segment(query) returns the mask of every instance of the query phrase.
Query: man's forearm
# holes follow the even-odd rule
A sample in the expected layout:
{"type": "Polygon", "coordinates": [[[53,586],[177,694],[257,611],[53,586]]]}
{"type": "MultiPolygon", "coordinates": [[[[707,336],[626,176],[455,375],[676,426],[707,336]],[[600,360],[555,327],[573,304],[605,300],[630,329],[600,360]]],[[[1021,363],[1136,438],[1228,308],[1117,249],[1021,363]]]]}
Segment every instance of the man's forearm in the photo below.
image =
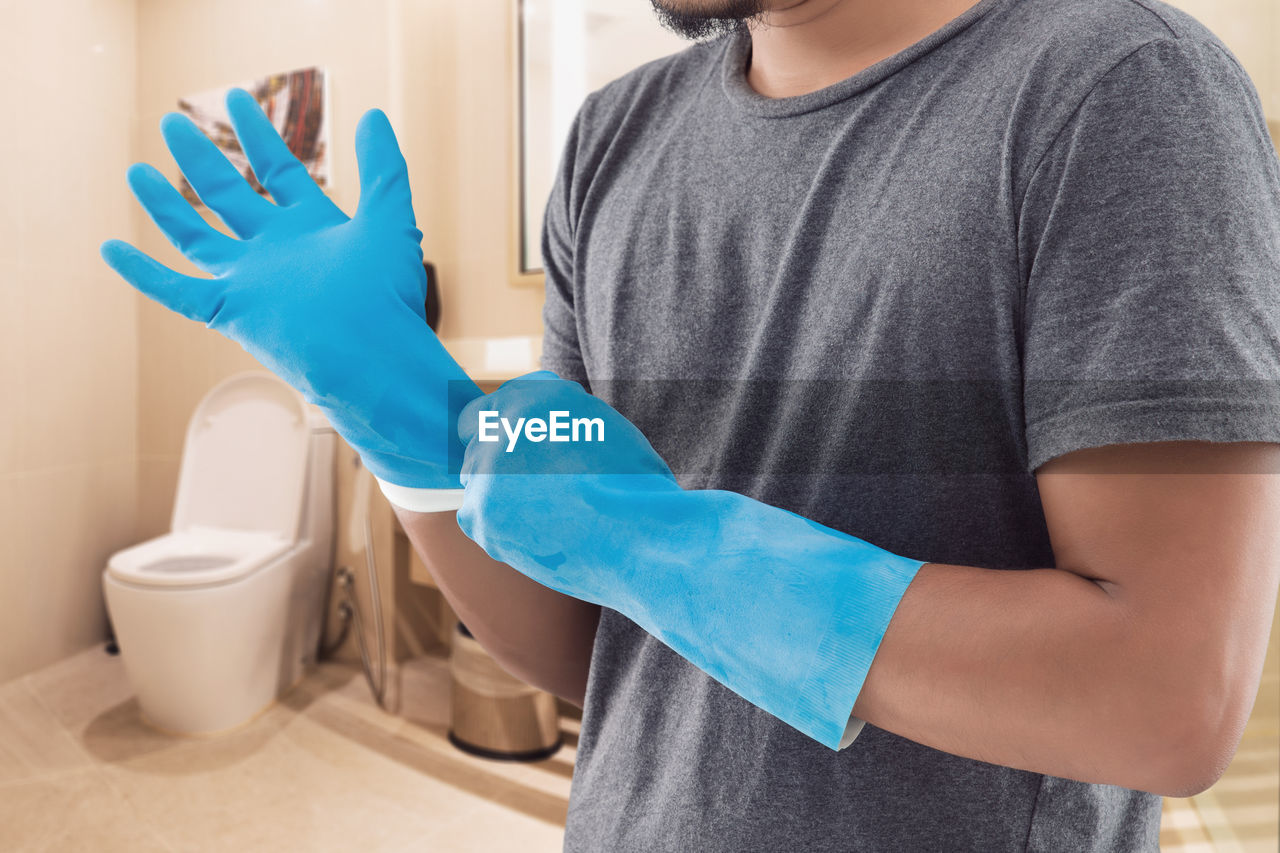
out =
{"type": "Polygon", "coordinates": [[[1169,795],[1183,795],[1205,786],[1200,777],[1212,774],[1213,757],[1205,755],[1204,726],[1212,722],[1213,710],[1189,704],[1199,672],[1214,670],[1193,630],[1182,631],[1183,644],[1170,646],[1170,635],[1094,581],[1064,570],[1003,571],[929,563],[920,570],[897,609],[873,663],[853,713],[876,726],[940,750],[996,764],[1090,782],[1117,785],[1169,795]]]}
{"type": "Polygon", "coordinates": [[[493,560],[460,532],[452,512],[418,513],[396,508],[397,514],[409,538],[447,600],[482,646],[508,671],[531,684],[581,706],[600,607],[562,595],[535,582],[505,564],[493,560]]]}

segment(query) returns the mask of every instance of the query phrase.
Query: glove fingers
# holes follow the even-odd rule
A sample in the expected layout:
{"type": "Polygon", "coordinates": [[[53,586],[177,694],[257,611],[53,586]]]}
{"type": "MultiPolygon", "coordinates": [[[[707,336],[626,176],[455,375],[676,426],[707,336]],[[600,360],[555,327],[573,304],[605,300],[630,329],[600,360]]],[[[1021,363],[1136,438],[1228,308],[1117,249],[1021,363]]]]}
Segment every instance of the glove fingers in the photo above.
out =
{"type": "Polygon", "coordinates": [[[274,210],[274,206],[255,191],[212,141],[207,138],[191,120],[180,114],[170,113],[161,120],[161,132],[172,155],[190,184],[199,196],[238,237],[251,237],[261,231],[274,210]]]}
{"type": "Polygon", "coordinates": [[[312,198],[323,197],[323,193],[308,173],[305,167],[291,152],[252,95],[242,89],[232,89],[226,97],[227,109],[241,146],[259,182],[267,189],[278,204],[289,205],[312,198]]]}
{"type": "Polygon", "coordinates": [[[412,226],[415,222],[406,164],[388,119],[382,111],[374,109],[364,114],[357,127],[355,144],[360,178],[361,192],[357,215],[389,215],[412,226]]]}
{"type": "Polygon", "coordinates": [[[220,300],[221,289],[215,281],[200,279],[180,274],[159,263],[132,246],[119,240],[110,240],[102,244],[100,252],[106,263],[122,277],[146,296],[187,317],[207,324],[215,313],[220,300]]]}
{"type": "Polygon", "coordinates": [[[135,196],[151,218],[175,247],[191,260],[206,269],[217,272],[238,254],[238,245],[234,240],[211,227],[191,206],[158,170],[146,164],[136,164],[127,171],[128,183],[135,196]]]}

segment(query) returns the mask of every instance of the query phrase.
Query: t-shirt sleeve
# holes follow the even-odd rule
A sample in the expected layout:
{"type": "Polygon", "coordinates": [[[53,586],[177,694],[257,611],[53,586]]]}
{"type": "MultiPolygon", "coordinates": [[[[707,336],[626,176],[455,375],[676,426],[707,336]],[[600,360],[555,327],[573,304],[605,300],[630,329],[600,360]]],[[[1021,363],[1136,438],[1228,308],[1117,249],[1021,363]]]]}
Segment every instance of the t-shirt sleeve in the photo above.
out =
{"type": "Polygon", "coordinates": [[[1100,445],[1177,440],[1280,441],[1280,167],[1253,85],[1231,55],[1211,41],[1167,38],[1147,43],[1111,69],[1091,90],[1046,151],[1027,182],[1018,221],[1019,254],[1025,289],[1022,320],[1023,398],[1029,471],[1058,455],[1100,445]]]}
{"type": "Polygon", "coordinates": [[[553,371],[563,378],[574,380],[586,385],[587,377],[578,337],[574,290],[574,229],[576,218],[573,211],[575,170],[585,104],[572,123],[544,214],[541,244],[545,282],[545,298],[543,312],[544,330],[541,365],[545,369],[553,371]]]}

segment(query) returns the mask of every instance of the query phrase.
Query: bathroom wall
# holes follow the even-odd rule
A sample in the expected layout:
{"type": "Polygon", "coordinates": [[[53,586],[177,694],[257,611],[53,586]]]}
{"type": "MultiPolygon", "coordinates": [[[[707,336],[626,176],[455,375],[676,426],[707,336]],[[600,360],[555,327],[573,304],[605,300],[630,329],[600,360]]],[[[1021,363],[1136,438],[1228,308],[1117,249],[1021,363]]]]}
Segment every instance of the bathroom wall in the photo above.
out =
{"type": "Polygon", "coordinates": [[[0,682],[64,657],[106,636],[99,575],[109,553],[131,542],[135,534],[137,394],[137,297],[102,265],[95,249],[106,237],[130,237],[134,228],[128,199],[120,191],[122,175],[132,156],[129,117],[135,109],[135,0],[77,0],[55,4],[0,0],[0,56],[4,56],[4,82],[0,86],[0,114],[6,118],[0,141],[0,427],[0,682]]]}

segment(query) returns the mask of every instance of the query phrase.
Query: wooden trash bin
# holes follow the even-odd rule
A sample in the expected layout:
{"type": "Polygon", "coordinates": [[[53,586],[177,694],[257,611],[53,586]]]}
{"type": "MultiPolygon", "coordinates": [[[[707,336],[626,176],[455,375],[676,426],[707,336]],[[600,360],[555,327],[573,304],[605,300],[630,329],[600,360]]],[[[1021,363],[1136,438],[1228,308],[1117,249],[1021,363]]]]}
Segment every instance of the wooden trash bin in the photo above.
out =
{"type": "Polygon", "coordinates": [[[481,646],[462,624],[458,623],[453,634],[450,661],[452,688],[452,723],[448,736],[455,747],[472,754],[493,759],[513,761],[537,761],[553,755],[562,745],[557,704],[554,696],[529,685],[506,672],[481,646]]]}

